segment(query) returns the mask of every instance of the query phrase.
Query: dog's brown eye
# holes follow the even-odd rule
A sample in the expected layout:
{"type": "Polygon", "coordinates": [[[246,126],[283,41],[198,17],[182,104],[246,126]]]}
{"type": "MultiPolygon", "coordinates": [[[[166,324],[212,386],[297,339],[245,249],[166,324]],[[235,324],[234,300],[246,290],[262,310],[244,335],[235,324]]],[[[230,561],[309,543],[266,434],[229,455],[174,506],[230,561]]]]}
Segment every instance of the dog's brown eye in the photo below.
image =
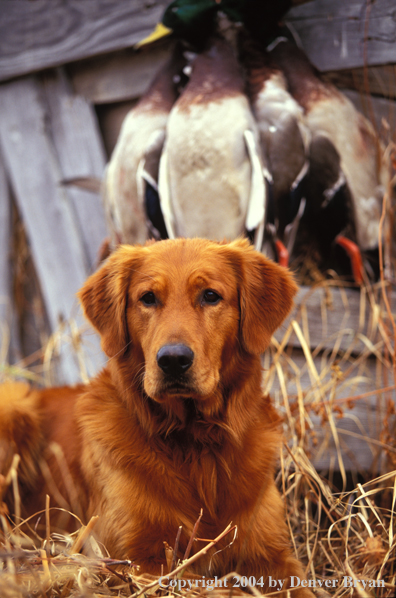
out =
{"type": "Polygon", "coordinates": [[[216,304],[221,300],[221,296],[219,294],[212,290],[206,290],[203,295],[203,302],[205,303],[212,304],[212,305],[216,304]]]}
{"type": "Polygon", "coordinates": [[[140,300],[144,305],[148,306],[155,305],[156,303],[156,298],[153,292],[146,292],[140,299],[140,300]]]}

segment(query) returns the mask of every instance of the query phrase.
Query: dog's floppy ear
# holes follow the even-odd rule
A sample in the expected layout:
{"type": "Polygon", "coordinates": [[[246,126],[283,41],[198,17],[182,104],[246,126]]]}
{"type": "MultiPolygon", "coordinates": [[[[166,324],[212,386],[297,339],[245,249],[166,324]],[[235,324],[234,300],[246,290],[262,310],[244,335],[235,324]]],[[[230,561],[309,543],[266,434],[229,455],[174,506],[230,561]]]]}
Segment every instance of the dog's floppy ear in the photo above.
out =
{"type": "Polygon", "coordinates": [[[289,313],[293,305],[293,298],[298,289],[290,272],[285,268],[273,262],[255,250],[244,240],[238,240],[232,244],[239,252],[240,283],[241,337],[244,347],[248,352],[257,354],[263,352],[269,345],[272,335],[289,313]]]}
{"type": "Polygon", "coordinates": [[[102,267],[88,278],[78,295],[84,310],[84,314],[101,336],[102,347],[107,356],[112,357],[126,352],[129,341],[129,336],[126,317],[128,289],[133,271],[136,267],[139,249],[127,246],[122,246],[110,256],[102,267]]]}

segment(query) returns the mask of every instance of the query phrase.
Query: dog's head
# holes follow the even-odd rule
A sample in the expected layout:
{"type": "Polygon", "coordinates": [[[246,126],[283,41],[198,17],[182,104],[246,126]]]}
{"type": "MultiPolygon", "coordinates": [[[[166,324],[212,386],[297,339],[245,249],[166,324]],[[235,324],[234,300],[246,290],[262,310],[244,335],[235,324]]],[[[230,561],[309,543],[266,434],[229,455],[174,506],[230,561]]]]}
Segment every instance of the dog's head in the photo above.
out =
{"type": "Polygon", "coordinates": [[[124,368],[127,362],[134,380],[139,380],[141,390],[159,404],[176,399],[194,399],[200,402],[208,401],[229,383],[237,372],[241,362],[261,353],[267,348],[273,333],[289,312],[297,288],[289,272],[258,253],[243,239],[228,244],[199,239],[179,239],[147,244],[141,247],[121,246],[97,272],[90,277],[80,292],[80,297],[86,316],[101,335],[103,351],[124,368]]]}

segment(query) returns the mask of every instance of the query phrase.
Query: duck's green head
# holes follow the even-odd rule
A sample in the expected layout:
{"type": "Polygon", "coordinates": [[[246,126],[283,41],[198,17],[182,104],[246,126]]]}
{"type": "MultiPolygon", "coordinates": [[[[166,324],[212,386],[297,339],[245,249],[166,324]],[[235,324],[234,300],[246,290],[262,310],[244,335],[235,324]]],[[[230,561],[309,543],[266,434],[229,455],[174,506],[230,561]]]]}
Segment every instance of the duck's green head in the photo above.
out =
{"type": "MultiPolygon", "coordinates": [[[[199,50],[204,46],[208,38],[215,32],[217,25],[217,14],[222,11],[231,22],[242,23],[251,35],[265,44],[274,33],[279,20],[290,6],[292,0],[174,0],[166,9],[156,34],[157,38],[172,32],[176,37],[192,44],[199,50]]],[[[156,38],[145,39],[146,43],[156,38]]]]}
{"type": "Polygon", "coordinates": [[[171,29],[175,36],[188,42],[196,46],[201,46],[208,37],[214,32],[216,25],[216,15],[219,9],[219,3],[214,0],[175,0],[166,9],[162,18],[162,22],[167,28],[171,29]]]}
{"type": "Polygon", "coordinates": [[[174,0],[166,9],[161,22],[174,32],[176,36],[189,41],[197,36],[206,39],[212,33],[216,26],[216,16],[219,11],[223,12],[230,21],[242,23],[252,35],[263,43],[267,43],[268,37],[274,34],[279,21],[290,7],[292,0],[174,0]]]}

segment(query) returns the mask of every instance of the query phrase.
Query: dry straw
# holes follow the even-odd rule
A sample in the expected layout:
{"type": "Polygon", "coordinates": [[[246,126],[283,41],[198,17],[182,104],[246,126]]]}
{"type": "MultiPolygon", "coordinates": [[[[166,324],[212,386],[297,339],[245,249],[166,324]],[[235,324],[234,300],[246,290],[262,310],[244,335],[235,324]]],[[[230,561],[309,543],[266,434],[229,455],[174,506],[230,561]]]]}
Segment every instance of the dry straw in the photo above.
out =
{"type": "MultiPolygon", "coordinates": [[[[359,321],[361,325],[346,348],[343,342],[347,320],[341,313],[339,331],[324,338],[322,344],[312,349],[310,339],[310,317],[304,300],[279,340],[273,339],[270,355],[265,356],[263,384],[266,391],[270,391],[284,419],[285,441],[280,457],[278,483],[284,495],[286,516],[295,552],[306,566],[306,574],[318,595],[361,596],[392,597],[396,589],[395,561],[396,551],[396,435],[394,399],[394,338],[393,317],[389,300],[384,301],[388,286],[383,282],[361,292],[359,321]],[[364,464],[359,455],[353,454],[348,442],[352,439],[373,458],[371,462],[364,464]],[[326,464],[326,478],[317,472],[318,463],[326,464]],[[375,421],[368,431],[370,420],[364,420],[365,409],[375,421]],[[327,590],[320,587],[327,579],[335,586],[327,590]],[[340,426],[345,421],[353,422],[354,428],[340,426]],[[298,349],[291,349],[293,336],[297,341],[298,349]],[[357,587],[345,586],[344,579],[357,587]],[[376,376],[374,388],[370,376],[376,376]],[[371,588],[369,583],[383,586],[371,588]]],[[[74,536],[63,535],[51,528],[52,509],[48,500],[42,519],[42,526],[34,529],[22,524],[18,512],[13,523],[3,509],[1,514],[0,569],[0,594],[1,598],[91,596],[133,596],[175,593],[181,595],[193,594],[228,595],[226,588],[205,589],[160,589],[157,578],[141,576],[132,563],[116,561],[93,539],[94,518],[74,536]]],[[[171,575],[165,571],[168,578],[179,579],[181,575],[188,576],[190,564],[208,550],[215,552],[218,539],[226,535],[231,543],[235,531],[228,528],[218,538],[196,543],[200,533],[197,525],[194,556],[185,555],[185,561],[178,562],[170,556],[171,575]]],[[[335,282],[323,282],[320,287],[325,299],[321,318],[325,331],[335,282]]],[[[17,482],[18,458],[15,458],[8,474],[2,481],[3,489],[11,485],[18,506],[20,502],[17,482]]],[[[342,294],[346,315],[350,310],[351,294],[343,289],[342,294]]],[[[50,340],[52,349],[59,338],[50,340]]],[[[55,455],[61,464],[63,455],[55,455]]],[[[250,591],[258,593],[257,587],[250,591]]]]}

